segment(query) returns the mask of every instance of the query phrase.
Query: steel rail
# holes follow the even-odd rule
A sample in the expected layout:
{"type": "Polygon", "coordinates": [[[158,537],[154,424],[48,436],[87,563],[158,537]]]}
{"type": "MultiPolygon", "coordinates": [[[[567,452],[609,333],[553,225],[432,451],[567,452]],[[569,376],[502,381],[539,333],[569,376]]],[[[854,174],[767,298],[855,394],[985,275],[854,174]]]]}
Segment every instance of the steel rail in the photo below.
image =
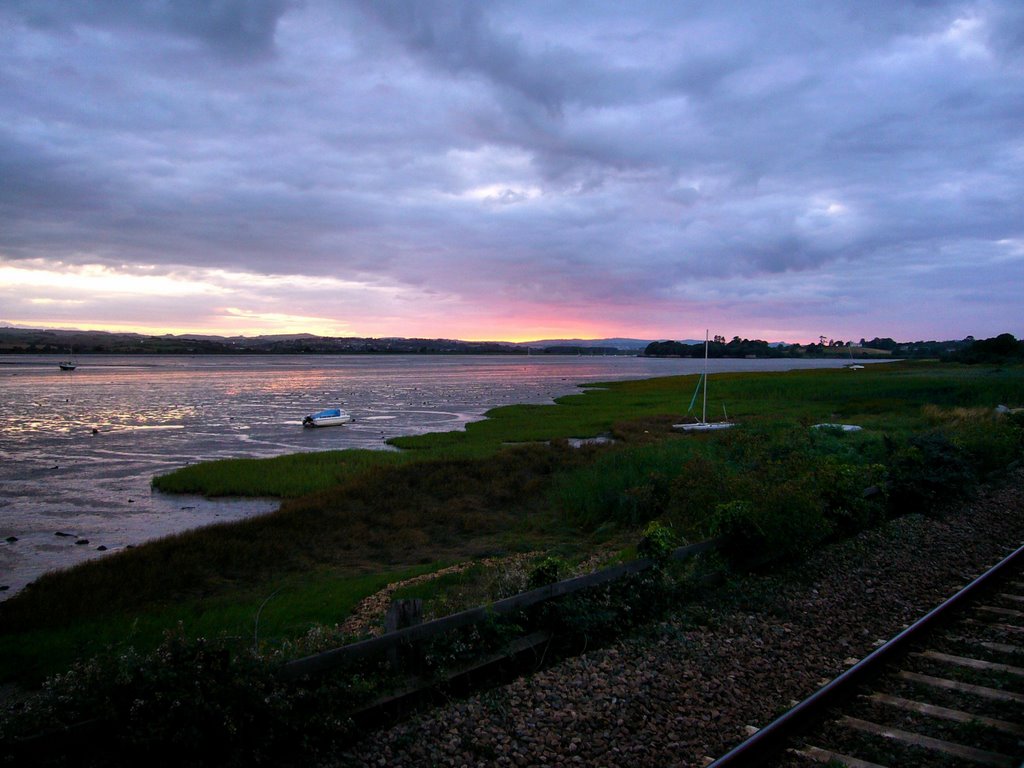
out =
{"type": "Polygon", "coordinates": [[[919,640],[972,599],[976,594],[1012,567],[1024,554],[1023,545],[997,564],[894,637],[791,709],[710,764],[707,768],[740,768],[744,766],[761,766],[785,746],[786,742],[826,709],[839,701],[852,695],[859,685],[878,674],[884,666],[908,651],[910,645],[919,640]]]}

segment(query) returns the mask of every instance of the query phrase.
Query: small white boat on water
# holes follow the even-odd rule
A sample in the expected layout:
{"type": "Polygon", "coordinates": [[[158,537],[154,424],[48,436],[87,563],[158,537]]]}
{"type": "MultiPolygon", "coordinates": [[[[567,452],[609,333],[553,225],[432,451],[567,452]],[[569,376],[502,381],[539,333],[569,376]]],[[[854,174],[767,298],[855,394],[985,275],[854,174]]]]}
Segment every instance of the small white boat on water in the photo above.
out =
{"type": "Polygon", "coordinates": [[[688,413],[693,410],[698,393],[703,387],[703,401],[701,418],[699,422],[673,424],[672,428],[679,431],[690,432],[702,432],[713,431],[731,428],[735,424],[728,420],[727,413],[724,421],[716,422],[707,422],[706,418],[707,398],[707,370],[709,335],[706,329],[705,349],[704,370],[699,379],[688,413]]]}
{"type": "Polygon", "coordinates": [[[307,415],[304,419],[302,423],[304,427],[321,427],[341,425],[352,421],[354,419],[346,410],[339,408],[328,409],[312,414],[307,415]]]}

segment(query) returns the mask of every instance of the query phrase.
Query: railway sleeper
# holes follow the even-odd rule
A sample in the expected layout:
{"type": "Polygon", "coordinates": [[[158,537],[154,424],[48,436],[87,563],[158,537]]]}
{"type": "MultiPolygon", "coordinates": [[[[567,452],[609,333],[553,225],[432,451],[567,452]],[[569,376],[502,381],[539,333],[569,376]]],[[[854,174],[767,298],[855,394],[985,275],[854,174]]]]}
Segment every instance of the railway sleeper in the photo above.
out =
{"type": "Polygon", "coordinates": [[[1000,659],[1015,661],[1024,656],[1024,646],[987,639],[983,637],[960,634],[948,637],[948,646],[942,647],[954,647],[970,653],[976,657],[983,657],[989,660],[1000,659]]]}
{"type": "Polygon", "coordinates": [[[888,768],[883,765],[840,753],[812,746],[806,746],[800,749],[791,749],[790,754],[812,761],[825,764],[839,764],[848,768],[888,768]]]}
{"type": "MultiPolygon", "coordinates": [[[[997,606],[987,605],[979,606],[974,610],[980,613],[987,615],[992,615],[997,616],[1004,620],[1014,620],[1024,622],[1024,611],[997,606]]],[[[1020,624],[1012,624],[1020,629],[1020,624]]]]}
{"type": "Polygon", "coordinates": [[[988,728],[1013,736],[1024,737],[1024,726],[1008,721],[976,714],[965,711],[876,692],[871,694],[866,697],[869,701],[902,710],[953,722],[988,728]]]}
{"type": "Polygon", "coordinates": [[[1012,665],[999,663],[935,651],[930,650],[912,654],[916,657],[962,667],[977,671],[999,673],[1024,678],[1024,668],[1012,665]]]}
{"type": "Polygon", "coordinates": [[[935,738],[897,728],[890,727],[844,715],[839,722],[842,726],[867,734],[891,740],[904,745],[940,753],[953,759],[966,760],[976,764],[998,768],[1017,768],[1018,762],[1014,757],[1007,755],[935,738]]]}
{"type": "MultiPolygon", "coordinates": [[[[902,670],[929,678],[935,678],[984,689],[996,690],[1011,695],[1007,696],[989,696],[986,690],[981,690],[978,695],[997,700],[1024,704],[1024,680],[1011,674],[991,669],[976,669],[972,667],[950,664],[940,661],[924,658],[920,659],[909,659],[910,664],[902,670]]],[[[962,692],[969,692],[966,688],[962,692]]],[[[955,686],[952,690],[958,690],[955,686]]]]}
{"type": "Polygon", "coordinates": [[[877,691],[869,695],[863,696],[843,709],[843,713],[855,718],[880,724],[940,741],[951,742],[982,750],[1013,755],[1020,751],[1021,734],[1024,730],[1012,720],[982,715],[971,709],[944,706],[925,698],[911,698],[877,691]]]}

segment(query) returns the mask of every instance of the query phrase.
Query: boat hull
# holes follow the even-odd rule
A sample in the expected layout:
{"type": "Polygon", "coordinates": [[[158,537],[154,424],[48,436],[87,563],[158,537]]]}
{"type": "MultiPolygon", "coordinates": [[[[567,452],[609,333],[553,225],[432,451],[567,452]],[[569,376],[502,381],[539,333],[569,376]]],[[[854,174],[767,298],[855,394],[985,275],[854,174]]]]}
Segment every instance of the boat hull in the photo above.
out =
{"type": "Polygon", "coordinates": [[[339,426],[352,421],[352,416],[342,409],[334,409],[314,414],[307,415],[303,420],[303,426],[307,428],[325,427],[332,426],[339,426]]]}
{"type": "Polygon", "coordinates": [[[731,422],[718,422],[716,423],[706,423],[676,424],[672,425],[673,429],[686,432],[704,432],[721,430],[730,428],[735,425],[731,422]]]}
{"type": "Polygon", "coordinates": [[[352,418],[335,418],[331,419],[326,419],[312,420],[307,422],[303,422],[303,426],[307,428],[314,428],[334,426],[339,426],[350,422],[352,418]]]}

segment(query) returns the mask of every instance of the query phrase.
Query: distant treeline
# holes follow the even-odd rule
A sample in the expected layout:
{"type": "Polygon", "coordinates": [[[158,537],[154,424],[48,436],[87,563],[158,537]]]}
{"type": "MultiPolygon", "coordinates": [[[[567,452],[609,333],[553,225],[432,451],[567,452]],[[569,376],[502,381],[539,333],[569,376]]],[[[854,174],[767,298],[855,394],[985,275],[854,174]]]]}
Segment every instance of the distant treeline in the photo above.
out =
{"type": "MultiPolygon", "coordinates": [[[[751,340],[735,337],[727,343],[721,336],[708,343],[707,355],[711,358],[732,358],[743,357],[766,358],[819,358],[824,357],[934,359],[971,363],[988,362],[1010,362],[1024,360],[1024,344],[1008,333],[990,339],[976,340],[971,336],[961,340],[898,342],[890,338],[861,339],[860,343],[831,341],[805,345],[793,344],[772,345],[762,340],[751,340]]],[[[647,357],[704,357],[706,346],[702,343],[687,344],[675,341],[660,341],[649,344],[643,353],[647,357]]]]}
{"type": "MultiPolygon", "coordinates": [[[[772,347],[767,341],[742,339],[735,337],[729,342],[715,341],[708,344],[707,355],[712,358],[739,357],[780,358],[793,356],[794,347],[778,345],[772,347]]],[[[644,352],[644,356],[657,357],[705,357],[705,343],[687,344],[683,342],[671,341],[661,341],[649,343],[644,352]]]]}
{"type": "Polygon", "coordinates": [[[164,354],[559,354],[582,355],[637,355],[637,349],[622,349],[612,346],[557,345],[528,347],[524,345],[495,341],[460,341],[456,339],[380,339],[302,335],[242,337],[144,336],[138,334],[110,333],[94,331],[58,331],[0,328],[0,354],[164,354]]]}
{"type": "Polygon", "coordinates": [[[354,355],[420,354],[433,355],[460,354],[501,355],[581,355],[585,356],[636,355],[637,349],[622,349],[612,346],[560,345],[531,346],[502,342],[474,342],[445,339],[399,338],[327,337],[304,334],[249,337],[233,337],[172,335],[152,336],[130,333],[10,328],[0,328],[0,354],[39,354],[80,355],[103,354],[130,355],[164,354],[169,355],[289,355],[293,354],[354,355]]]}
{"type": "Polygon", "coordinates": [[[121,355],[152,354],[202,355],[311,354],[528,354],[526,347],[496,342],[470,342],[442,339],[323,337],[305,334],[283,336],[237,337],[144,336],[140,334],[30,329],[0,328],[0,354],[117,354],[121,355]]]}
{"type": "MultiPolygon", "coordinates": [[[[505,342],[472,342],[445,339],[326,337],[304,334],[249,337],[185,336],[145,336],[140,334],[0,327],[0,354],[97,354],[242,355],[265,354],[393,354],[579,355],[588,356],[635,355],[635,349],[567,344],[529,347],[505,342]]],[[[708,356],[714,358],[794,358],[813,357],[937,359],[967,362],[1009,362],[1022,359],[1022,342],[1007,333],[990,339],[976,340],[970,336],[962,340],[898,342],[889,337],[853,342],[821,339],[818,344],[776,344],[734,336],[729,342],[720,336],[708,345],[708,356]]],[[[673,341],[657,341],[649,344],[641,354],[651,357],[704,357],[704,344],[673,341]]]]}
{"type": "Polygon", "coordinates": [[[1006,333],[992,338],[974,341],[955,356],[958,361],[969,363],[1019,363],[1024,361],[1024,341],[1019,341],[1012,334],[1006,333]]]}

